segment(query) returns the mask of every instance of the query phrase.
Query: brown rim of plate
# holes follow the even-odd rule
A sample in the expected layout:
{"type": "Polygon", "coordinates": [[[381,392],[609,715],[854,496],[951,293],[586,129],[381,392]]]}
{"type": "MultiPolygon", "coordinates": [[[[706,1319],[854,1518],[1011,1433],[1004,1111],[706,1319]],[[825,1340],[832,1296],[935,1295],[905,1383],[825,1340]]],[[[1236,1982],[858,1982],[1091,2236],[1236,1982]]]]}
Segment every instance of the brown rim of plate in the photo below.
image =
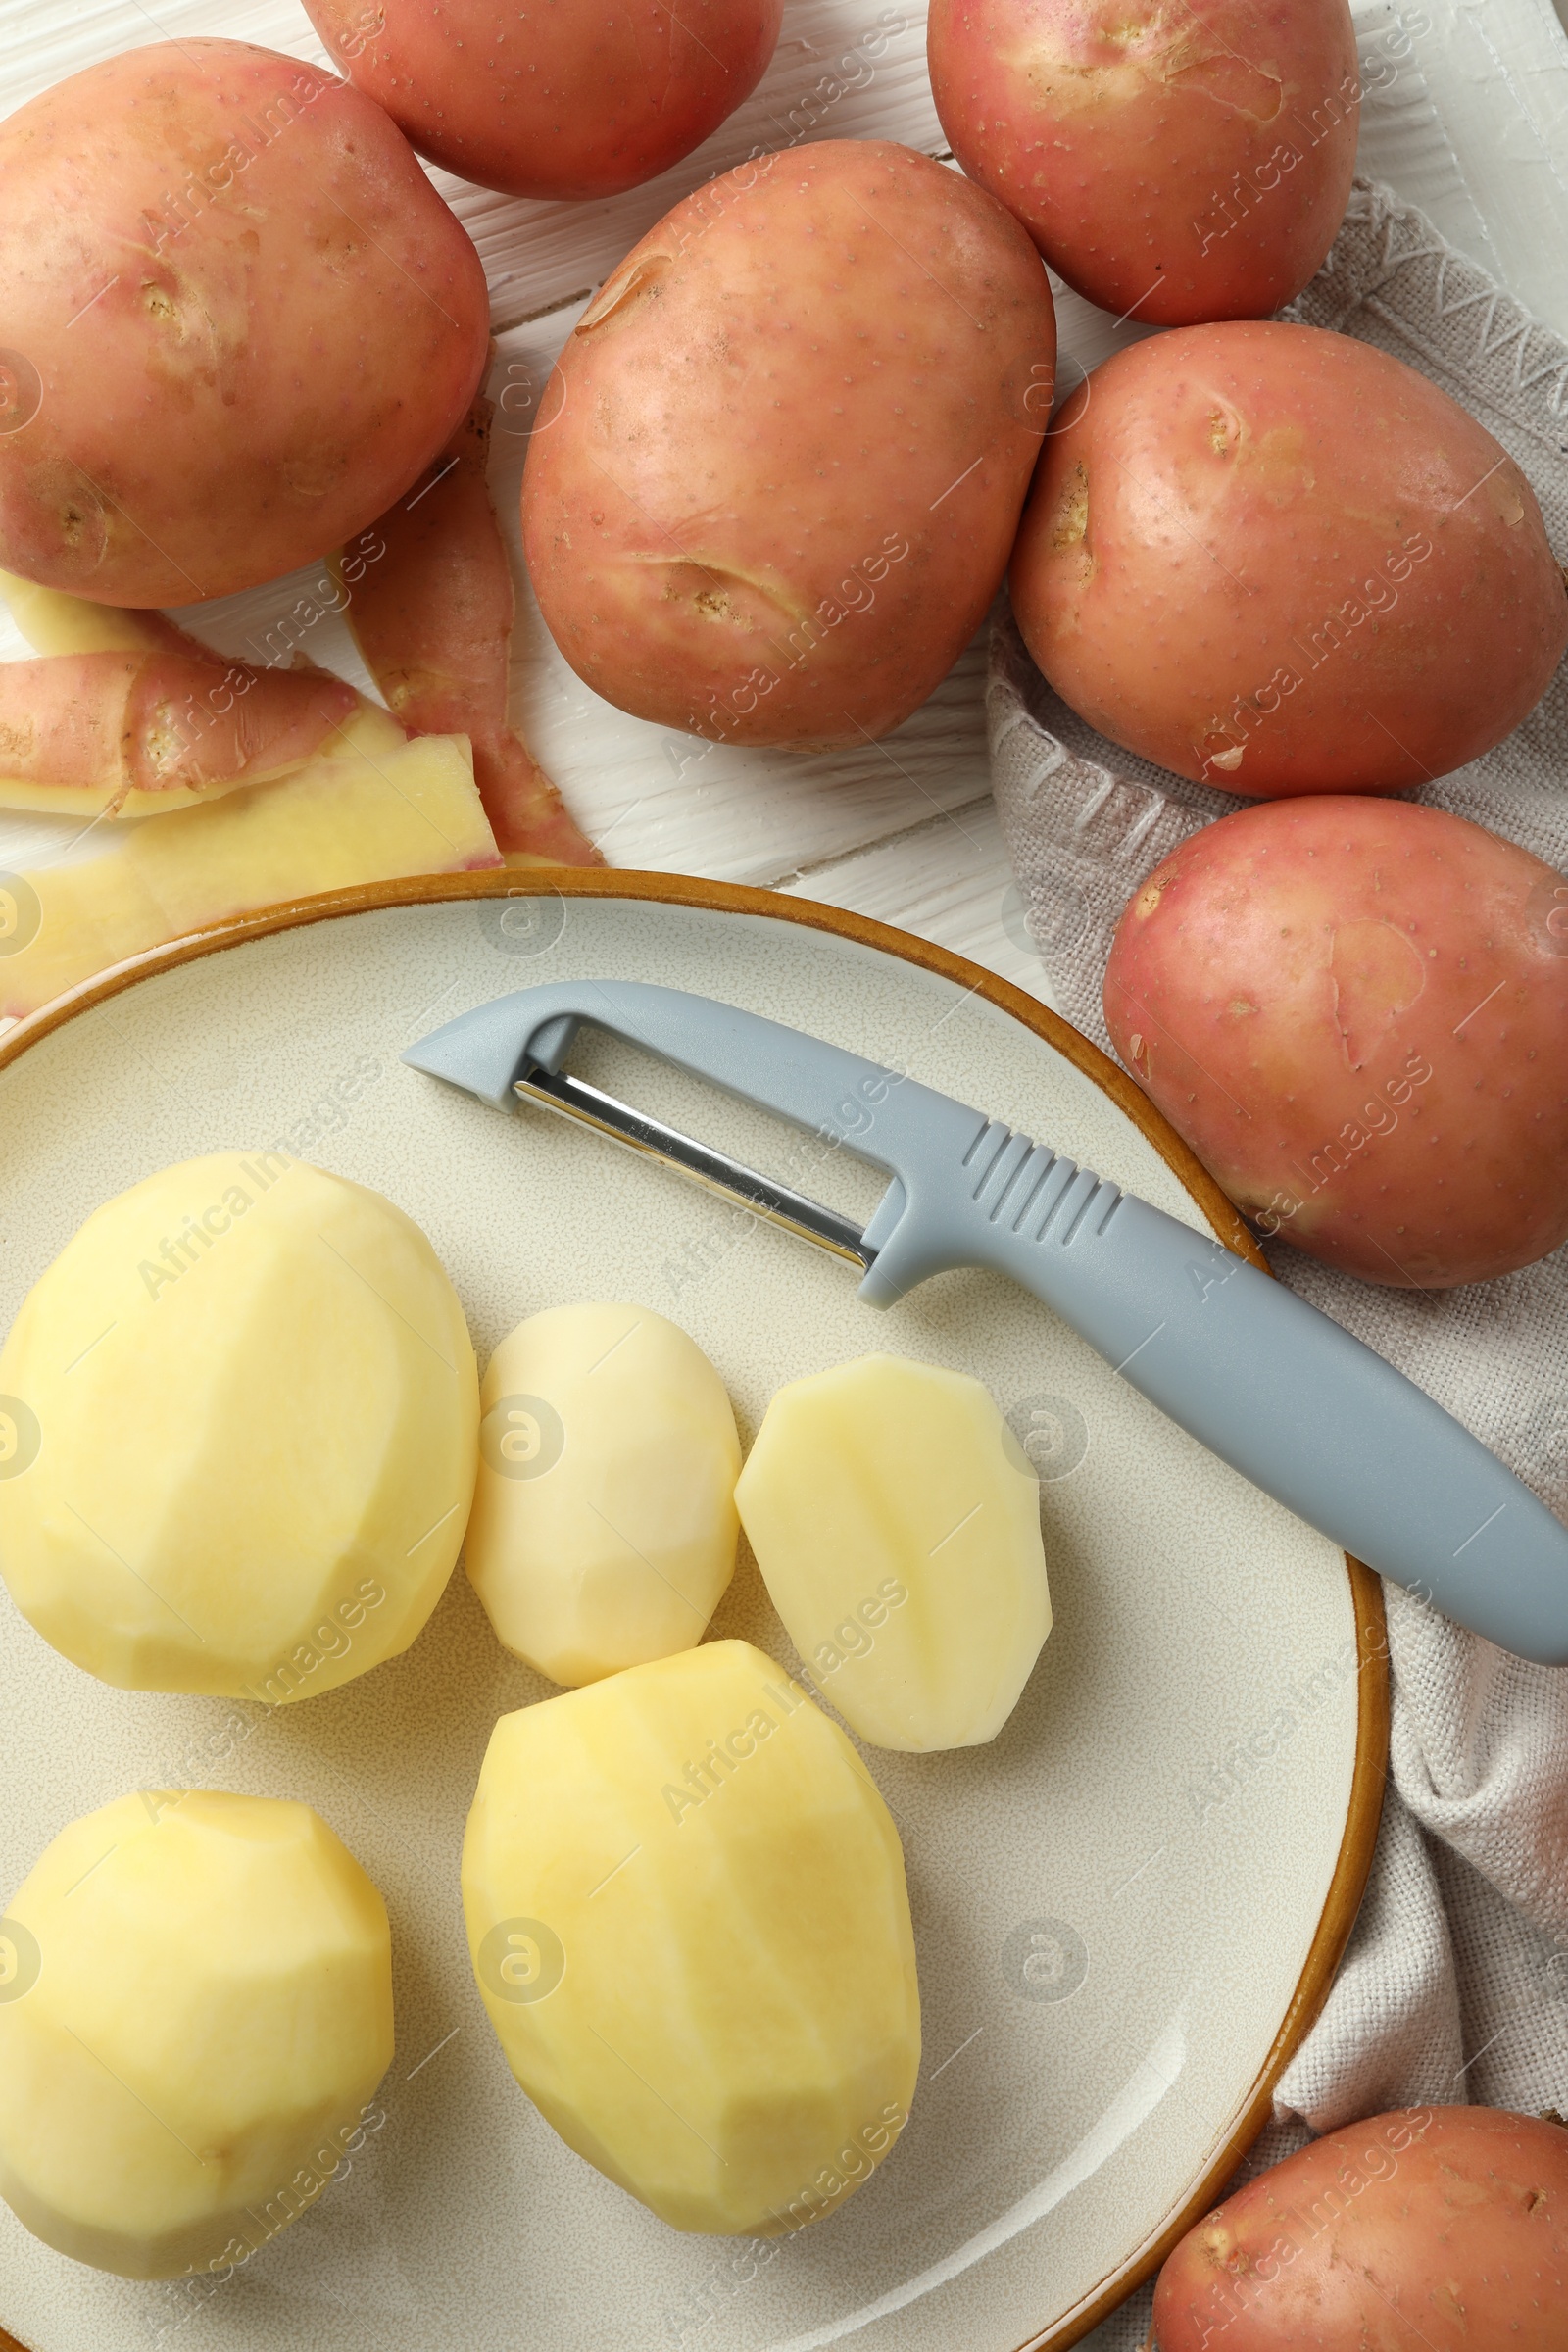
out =
{"type": "MultiPolygon", "coordinates": [[[[1193,1197],[1225,1247],[1267,1272],[1267,1262],[1234,1205],[1138,1085],[1086,1037],[1035,998],[981,966],[906,932],[837,907],[751,886],[659,872],[540,866],[423,876],[349,887],[245,913],[132,958],[70,992],[0,1037],[0,1071],[69,1021],[143,979],[250,940],[361,911],[503,897],[616,898],[757,915],[837,935],[935,973],[1001,1008],[1069,1061],[1124,1111],[1193,1197]]],[[[1362,1564],[1346,1554],[1356,1627],[1359,1700],[1356,1750],[1345,1837],[1307,1961],[1275,2040],[1228,2136],[1182,2204],[1152,2237],[1062,2319],[1020,2348],[1020,2352],[1065,2352],[1155,2273],[1180,2238],[1213,2204],[1268,2118],[1273,2087],[1323,2006],[1358,1911],[1376,1843],[1385,1787],[1390,1708],[1386,1621],[1380,1579],[1362,1564]]],[[[0,2352],[31,2351],[0,2328],[0,2352]]]]}

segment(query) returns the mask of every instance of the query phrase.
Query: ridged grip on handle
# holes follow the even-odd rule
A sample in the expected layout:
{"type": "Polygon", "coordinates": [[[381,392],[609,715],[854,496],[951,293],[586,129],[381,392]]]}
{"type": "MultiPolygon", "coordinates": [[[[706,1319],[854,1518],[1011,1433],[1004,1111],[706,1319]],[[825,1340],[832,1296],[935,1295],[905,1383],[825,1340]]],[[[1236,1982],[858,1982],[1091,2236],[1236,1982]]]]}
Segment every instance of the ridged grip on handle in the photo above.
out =
{"type": "Polygon", "coordinates": [[[1021,1137],[989,1125],[971,1149],[962,1188],[953,1187],[944,1212],[908,1220],[861,1287],[896,1295],[912,1265],[982,1263],[1014,1279],[1054,1309],[1143,1395],[1233,1467],[1366,1564],[1422,1593],[1451,1617],[1508,1650],[1545,1665],[1568,1665],[1568,1529],[1470,1433],[1384,1359],[1268,1275],[1152,1206],[1021,1137]]]}

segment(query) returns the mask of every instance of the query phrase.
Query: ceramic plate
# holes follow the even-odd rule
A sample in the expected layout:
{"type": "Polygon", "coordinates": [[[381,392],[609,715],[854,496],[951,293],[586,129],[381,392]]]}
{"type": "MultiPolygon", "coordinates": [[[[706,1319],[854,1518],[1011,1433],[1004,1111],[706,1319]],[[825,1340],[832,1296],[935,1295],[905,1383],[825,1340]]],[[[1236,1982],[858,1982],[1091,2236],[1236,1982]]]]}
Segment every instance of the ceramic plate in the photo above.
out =
{"type": "MultiPolygon", "coordinates": [[[[309,2213],[218,2285],[143,2284],[97,2275],[42,2247],[0,2207],[0,2316],[30,2352],[997,2352],[1071,2342],[1139,2279],[1227,2175],[1326,1986],[1357,1903],[1377,1824],[1386,1695],[1374,1581],[1163,1419],[1040,1305],[999,1278],[960,1271],[927,1283],[886,1315],[858,1303],[852,1270],[546,1113],[506,1119],[400,1063],[401,1049],[441,1020],[517,986],[584,974],[655,980],[734,1001],[894,1065],[1054,1145],[1204,1232],[1238,1242],[1235,1215],[1123,1077],[1039,1004],[957,959],[839,912],[715,885],[614,873],[525,898],[506,873],[368,891],[249,919],[102,982],[0,1046],[0,1325],[93,1207],[162,1165],[222,1148],[282,1149],[383,1191],[425,1227],[461,1293],[481,1360],[522,1316],[582,1298],[642,1302],[683,1323],[719,1366],[748,1441],[781,1382],[877,1348],[945,1363],[984,1380],[1037,1460],[1056,1626],[1015,1715],[991,1746],[926,1757],[867,1751],[905,1840],[919,1957],[925,2051],[911,2121],[887,2164],[830,2221],[771,2247],[675,2234],[565,2149],[513,2082],[469,1980],[457,1890],[462,1827],[493,1721],[550,1689],[499,1648],[461,1571],[413,1650],[328,1696],[276,1711],[106,1689],[54,1653],[0,1597],[1,1894],[69,1820],[131,1788],[204,1785],[308,1799],[384,1889],[394,1926],[398,2049],[372,2135],[309,2213]]],[[[582,1073],[846,1209],[868,1214],[881,1187],[873,1172],[601,1036],[573,1057],[582,1073]]],[[[712,1626],[798,1663],[746,1556],[712,1626]]]]}

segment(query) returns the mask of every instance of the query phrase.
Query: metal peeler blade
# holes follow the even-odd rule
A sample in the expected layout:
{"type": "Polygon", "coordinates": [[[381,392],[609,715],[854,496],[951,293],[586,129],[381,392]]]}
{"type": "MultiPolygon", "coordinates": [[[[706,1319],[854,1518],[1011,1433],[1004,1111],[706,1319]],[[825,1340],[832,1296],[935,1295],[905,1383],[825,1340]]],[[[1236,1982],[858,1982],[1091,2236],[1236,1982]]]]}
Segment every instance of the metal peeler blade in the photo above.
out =
{"type": "Polygon", "coordinates": [[[515,1095],[606,1136],[642,1156],[659,1161],[693,1182],[865,1271],[876,1256],[862,1230],[838,1212],[570,1075],[531,1065],[513,1083],[515,1095]]]}

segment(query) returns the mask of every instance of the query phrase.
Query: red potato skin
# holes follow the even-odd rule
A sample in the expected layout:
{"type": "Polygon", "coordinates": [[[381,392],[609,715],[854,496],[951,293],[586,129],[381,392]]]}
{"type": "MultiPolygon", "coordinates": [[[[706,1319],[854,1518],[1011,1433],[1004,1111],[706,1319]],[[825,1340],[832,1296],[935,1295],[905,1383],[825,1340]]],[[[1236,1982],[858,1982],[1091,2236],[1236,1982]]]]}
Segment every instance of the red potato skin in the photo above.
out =
{"type": "Polygon", "coordinates": [[[753,92],[776,48],[784,0],[618,0],[612,9],[591,0],[546,0],[525,10],[494,0],[307,0],[307,10],[339,69],[389,114],[419,153],[477,185],[525,198],[589,198],[623,191],[654,177],[696,148],[753,92]]]}
{"type": "Polygon", "coordinates": [[[107,783],[119,799],[131,790],[146,793],[270,778],[304,764],[352,714],[357,699],[351,687],[318,670],[276,671],[219,662],[203,654],[105,652],[56,656],[0,664],[0,774],[37,784],[76,787],[107,783]]]}
{"type": "Polygon", "coordinates": [[[1529,482],[1487,431],[1427,378],[1370,346],[1328,331],[1278,321],[1180,328],[1116,354],[1071,396],[1048,441],[1010,566],[1014,612],[1034,658],[1067,703],[1116,743],[1185,776],[1248,798],[1402,790],[1455,769],[1499,743],[1540,701],[1568,643],[1568,596],[1529,482]]]}
{"type": "Polygon", "coordinates": [[[1568,2132],[1558,2124],[1482,2107],[1413,2109],[1381,2115],[1328,2134],[1247,2184],[1183,2238],[1164,2266],[1155,2289],[1152,2352],[1561,2352],[1568,2335],[1568,2132]]]}
{"type": "Polygon", "coordinates": [[[411,492],[344,550],[334,565],[352,632],[395,717],[413,734],[466,734],[472,747],[475,780],[498,845],[514,863],[603,863],[567,811],[557,789],[507,721],[515,587],[486,479],[493,404],[481,399],[411,492]]]}
{"type": "Polygon", "coordinates": [[[119,606],[183,605],[244,589],[316,559],[364,527],[407,487],[451,433],[472,398],[488,355],[488,297],[478,255],[394,125],[371,102],[334,77],[247,43],[201,39],[137,48],[69,78],[0,123],[0,314],[6,341],[27,364],[26,421],[0,436],[0,565],[51,587],[119,606]]]}
{"type": "Polygon", "coordinates": [[[714,739],[804,748],[859,743],[893,729],[932,692],[973,635],[1000,584],[1050,408],[1055,357],[1054,314],[1045,270],[1024,232],[991,196],[926,158],[890,142],[827,142],[743,166],[677,206],[628,256],[581,318],[543,395],[523,475],[523,549],[544,617],[566,661],[599,695],[648,720],[714,739]]]}
{"type": "Polygon", "coordinates": [[[1014,211],[1049,262],[1074,289],[1109,312],[1163,325],[1264,317],[1295,297],[1320,267],[1344,217],[1353,172],[1360,92],[1357,51],[1348,0],[1209,0],[1196,12],[1185,0],[931,0],[927,50],[938,114],[961,168],[1014,211]]]}
{"type": "Polygon", "coordinates": [[[1116,1053],[1243,1210],[1307,1253],[1378,1284],[1430,1289],[1490,1280],[1546,1255],[1568,1239],[1568,879],[1514,845],[1445,811],[1399,802],[1320,797],[1243,810],[1190,835],[1135,894],[1120,921],[1105,974],[1103,1007],[1116,1053]]]}

